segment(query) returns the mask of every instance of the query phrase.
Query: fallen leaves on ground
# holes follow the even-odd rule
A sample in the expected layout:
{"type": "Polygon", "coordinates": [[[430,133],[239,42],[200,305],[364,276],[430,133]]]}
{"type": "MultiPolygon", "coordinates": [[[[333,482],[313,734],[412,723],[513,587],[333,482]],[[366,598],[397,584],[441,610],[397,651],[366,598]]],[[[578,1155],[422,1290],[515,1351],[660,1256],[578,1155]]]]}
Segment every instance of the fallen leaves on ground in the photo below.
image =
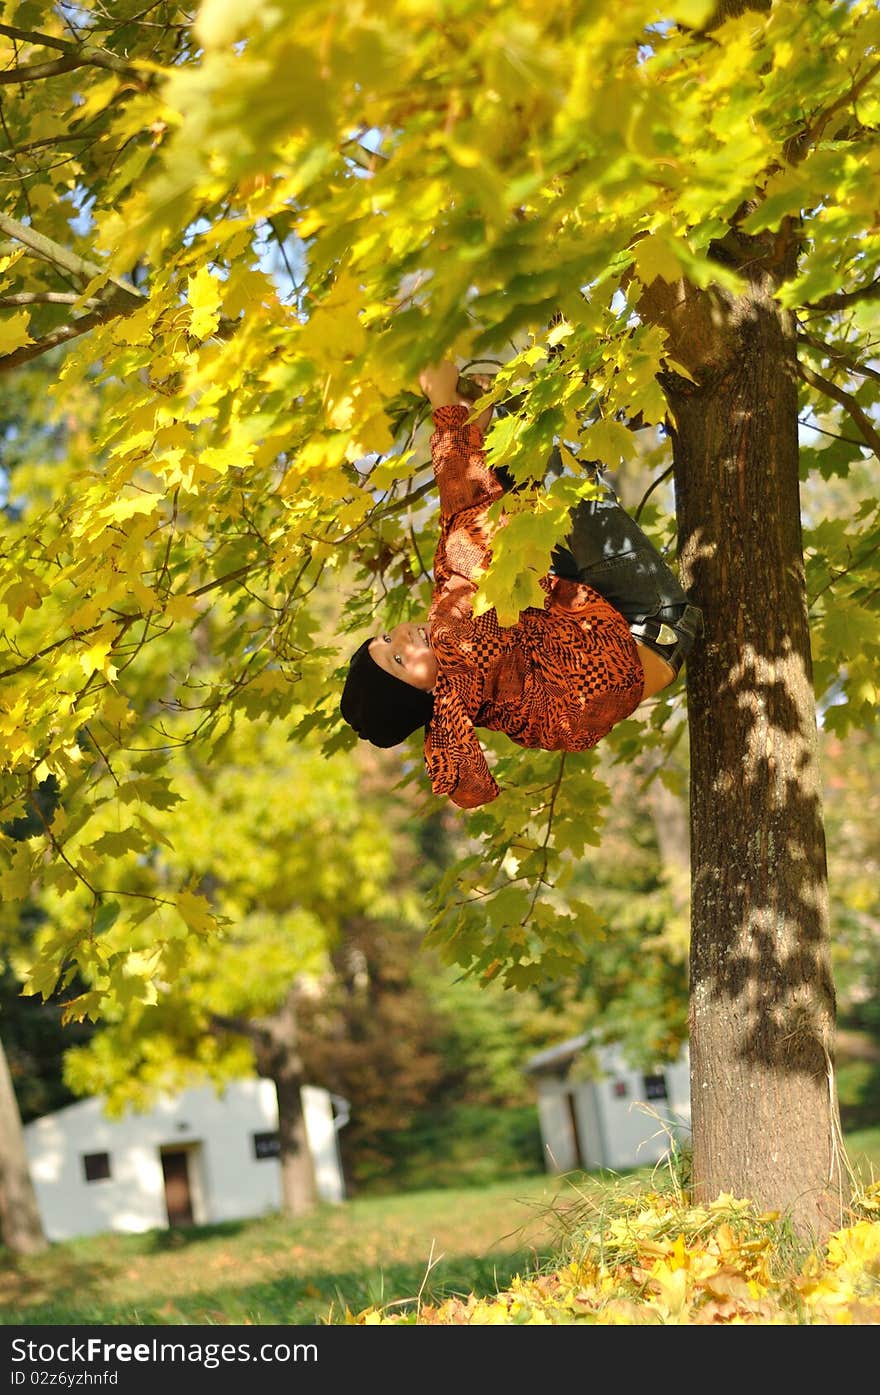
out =
{"type": "Polygon", "coordinates": [[[489,1325],[624,1324],[764,1325],[880,1324],[880,1221],[876,1218],[880,1197],[880,1182],[869,1188],[854,1207],[851,1223],[831,1235],[825,1245],[805,1255],[777,1213],[762,1213],[749,1201],[722,1194],[708,1206],[687,1206],[677,1194],[651,1193],[617,1199],[613,1213],[599,1211],[577,1226],[566,1241],[569,1259],[551,1272],[516,1277],[505,1290],[481,1299],[472,1294],[449,1298],[438,1305],[416,1304],[406,1311],[370,1307],[347,1319],[353,1324],[489,1325]]]}

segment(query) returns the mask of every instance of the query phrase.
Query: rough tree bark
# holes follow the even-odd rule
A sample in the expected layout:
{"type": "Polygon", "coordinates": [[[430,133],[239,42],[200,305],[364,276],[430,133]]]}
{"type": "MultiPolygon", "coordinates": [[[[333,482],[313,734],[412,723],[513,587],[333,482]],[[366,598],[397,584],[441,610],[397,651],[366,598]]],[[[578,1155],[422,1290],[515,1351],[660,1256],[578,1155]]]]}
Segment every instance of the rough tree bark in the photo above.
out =
{"type": "Polygon", "coordinates": [[[6,1247],[14,1254],[29,1255],[44,1252],[48,1247],[29,1170],[20,1114],[4,1049],[0,1041],[0,1234],[6,1247]]]}
{"type": "Polygon", "coordinates": [[[639,312],[668,330],[670,352],[697,380],[666,374],[683,580],[704,612],[707,632],[686,666],[690,729],[692,902],[690,1027],[694,1189],[700,1200],[728,1191],[786,1213],[800,1233],[821,1239],[840,1222],[848,1194],[834,1083],[833,1050],[835,1002],[830,964],[825,842],[800,519],[798,457],[795,322],[773,298],[797,257],[797,229],[792,226],[776,237],[747,238],[733,231],[717,252],[749,278],[741,296],[657,282],[644,295],[639,312]]]}

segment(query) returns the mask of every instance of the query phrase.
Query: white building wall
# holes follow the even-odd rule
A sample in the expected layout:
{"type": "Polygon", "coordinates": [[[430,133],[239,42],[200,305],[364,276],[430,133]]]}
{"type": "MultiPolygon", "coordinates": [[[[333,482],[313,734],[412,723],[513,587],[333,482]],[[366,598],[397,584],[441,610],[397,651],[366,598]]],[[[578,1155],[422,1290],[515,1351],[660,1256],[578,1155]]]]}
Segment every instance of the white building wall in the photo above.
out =
{"type": "Polygon", "coordinates": [[[569,1104],[569,1088],[565,1082],[549,1079],[541,1079],[538,1083],[537,1105],[546,1167],[549,1172],[565,1173],[577,1167],[577,1146],[569,1104]]]}
{"type": "Polygon", "coordinates": [[[611,1166],[601,1115],[598,1106],[594,1082],[572,1084],[573,1102],[580,1146],[581,1166],[586,1170],[595,1170],[611,1166]]]}
{"type": "Polygon", "coordinates": [[[138,1141],[138,1135],[127,1120],[113,1123],[103,1116],[100,1099],[88,1099],[25,1125],[24,1134],[34,1187],[46,1234],[50,1240],[61,1240],[105,1230],[141,1231],[167,1224],[162,1171],[158,1153],[138,1141]],[[111,1157],[111,1178],[87,1184],[81,1160],[84,1154],[107,1152],[111,1157]]]}
{"type": "Polygon", "coordinates": [[[253,1079],[232,1082],[220,1098],[210,1087],[186,1092],[170,1104],[176,1116],[189,1126],[185,1129],[180,1127],[161,1141],[180,1145],[193,1138],[201,1139],[205,1197],[205,1216],[196,1218],[201,1223],[211,1223],[263,1214],[278,1209],[281,1203],[280,1170],[277,1158],[256,1159],[252,1139],[253,1134],[274,1132],[278,1127],[277,1098],[274,1085],[270,1080],[253,1079]]]}
{"type": "Polygon", "coordinates": [[[598,1050],[600,1075],[593,1079],[569,1079],[568,1071],[571,1055],[564,1057],[563,1074],[539,1074],[536,1078],[538,1111],[547,1170],[564,1173],[580,1167],[586,1170],[608,1169],[613,1170],[652,1165],[668,1155],[675,1141],[688,1141],[690,1128],[690,1090],[688,1050],[684,1049],[678,1061],[657,1071],[666,1079],[667,1099],[648,1100],[644,1073],[629,1067],[618,1049],[611,1047],[598,1050]],[[621,1096],[615,1088],[622,1085],[626,1091],[621,1096]],[[572,1114],[578,1127],[575,1139],[572,1114]]]}
{"type": "MultiPolygon", "coordinates": [[[[168,1226],[161,1150],[186,1150],[194,1221],[203,1224],[264,1214],[281,1208],[280,1166],[277,1157],[256,1158],[252,1135],[278,1130],[277,1097],[272,1081],[257,1078],[231,1082],[220,1096],[212,1087],[191,1088],[172,1098],[163,1098],[147,1113],[129,1112],[117,1121],[104,1117],[102,1098],[86,1099],[25,1125],[24,1134],[36,1196],[48,1238],[54,1241],[111,1230],[135,1232],[168,1226]],[[85,1181],[83,1154],[109,1153],[111,1177],[93,1182],[85,1181]]],[[[331,1201],[343,1200],[344,1188],[328,1093],[306,1087],[303,1101],[316,1170],[319,1198],[331,1201]],[[329,1145],[330,1128],[334,1133],[332,1154],[329,1145]]]]}
{"type": "Polygon", "coordinates": [[[608,1166],[614,1169],[645,1166],[658,1162],[668,1155],[675,1139],[681,1136],[690,1122],[689,1077],[686,1055],[673,1066],[659,1067],[656,1073],[665,1077],[668,1098],[648,1100],[645,1085],[645,1072],[629,1068],[616,1052],[602,1052],[600,1057],[605,1074],[595,1082],[595,1097],[607,1146],[608,1166]],[[621,1082],[627,1093],[619,1096],[614,1089],[621,1082]],[[682,1073],[684,1073],[685,1089],[682,1093],[682,1073]]]}
{"type": "Polygon", "coordinates": [[[316,1188],[322,1200],[338,1203],[344,1201],[344,1184],[338,1138],[338,1131],[332,1098],[326,1090],[304,1085],[301,1091],[305,1128],[314,1169],[316,1188]]]}

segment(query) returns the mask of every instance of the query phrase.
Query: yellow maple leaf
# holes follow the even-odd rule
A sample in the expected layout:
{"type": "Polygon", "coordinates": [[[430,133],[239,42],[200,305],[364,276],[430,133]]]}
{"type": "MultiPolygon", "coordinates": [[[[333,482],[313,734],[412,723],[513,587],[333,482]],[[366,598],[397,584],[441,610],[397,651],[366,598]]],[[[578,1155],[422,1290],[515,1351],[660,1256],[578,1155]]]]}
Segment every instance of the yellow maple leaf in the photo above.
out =
{"type": "Polygon", "coordinates": [[[10,315],[0,317],[0,356],[8,354],[19,348],[34,342],[29,333],[29,317],[27,311],[21,311],[10,315]]]}
{"type": "Polygon", "coordinates": [[[872,1220],[861,1220],[851,1227],[835,1232],[829,1239],[827,1246],[828,1263],[833,1268],[845,1267],[850,1269],[866,1267],[880,1260],[880,1223],[872,1220]]]}
{"type": "Polygon", "coordinates": [[[206,934],[216,928],[216,922],[209,902],[204,896],[185,890],[178,896],[176,904],[179,913],[189,929],[198,934],[206,934]]]}
{"type": "Polygon", "coordinates": [[[689,1282],[687,1270],[683,1268],[672,1269],[666,1263],[658,1263],[653,1269],[648,1287],[652,1294],[651,1299],[672,1316],[681,1314],[687,1302],[689,1282]]]}
{"type": "Polygon", "coordinates": [[[213,275],[208,267],[203,267],[188,281],[187,298],[192,310],[189,331],[192,336],[201,340],[213,333],[219,322],[222,285],[218,278],[213,275]]]}
{"type": "Polygon", "coordinates": [[[166,616],[174,620],[182,621],[192,619],[199,611],[199,603],[198,598],[184,593],[169,597],[165,604],[164,609],[166,616]]]}
{"type": "Polygon", "coordinates": [[[78,658],[86,676],[90,677],[92,673],[99,670],[112,680],[116,675],[117,670],[110,661],[109,657],[117,632],[114,625],[105,625],[97,633],[90,644],[86,645],[79,653],[78,658]]]}

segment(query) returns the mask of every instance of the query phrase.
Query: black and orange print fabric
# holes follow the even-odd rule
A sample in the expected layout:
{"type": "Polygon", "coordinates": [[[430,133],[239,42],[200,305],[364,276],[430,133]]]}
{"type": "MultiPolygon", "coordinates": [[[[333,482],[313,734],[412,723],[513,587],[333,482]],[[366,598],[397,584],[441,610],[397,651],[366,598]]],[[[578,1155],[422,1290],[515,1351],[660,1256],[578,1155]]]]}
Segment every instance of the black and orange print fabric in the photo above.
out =
{"type": "Polygon", "coordinates": [[[491,558],[491,531],[485,511],[505,491],[485,462],[480,429],[467,423],[468,407],[458,405],[438,408],[433,412],[432,460],[441,506],[440,537],[434,561],[434,591],[429,618],[430,639],[439,665],[434,710],[425,739],[425,765],[434,791],[466,809],[492,801],[499,793],[476,734],[477,727],[500,731],[522,747],[567,751],[589,749],[635,709],[642,697],[644,674],[625,619],[589,585],[549,575],[541,580],[547,596],[543,607],[524,610],[515,626],[501,628],[494,609],[475,618],[472,607],[479,577],[491,558]]]}

